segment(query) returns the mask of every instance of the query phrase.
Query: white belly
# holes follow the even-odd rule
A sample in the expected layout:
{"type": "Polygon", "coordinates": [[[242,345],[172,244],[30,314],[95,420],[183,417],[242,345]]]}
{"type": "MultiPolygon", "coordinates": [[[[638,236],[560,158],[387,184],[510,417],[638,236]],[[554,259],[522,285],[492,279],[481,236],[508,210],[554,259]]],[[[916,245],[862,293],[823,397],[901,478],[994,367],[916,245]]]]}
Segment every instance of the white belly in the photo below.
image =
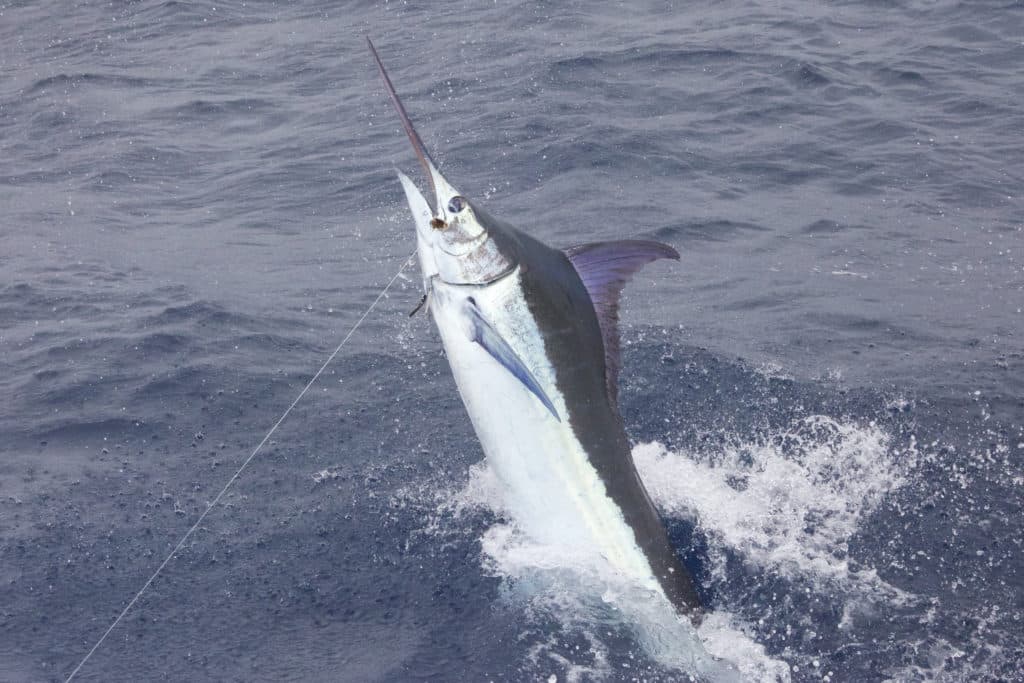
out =
{"type": "Polygon", "coordinates": [[[554,370],[548,362],[542,338],[521,294],[518,271],[487,287],[451,286],[435,280],[431,309],[440,332],[458,388],[490,464],[505,489],[505,504],[523,531],[538,542],[563,547],[575,553],[593,553],[603,558],[618,572],[639,586],[662,592],[648,562],[636,544],[635,537],[570,427],[564,398],[556,387],[554,370]],[[461,319],[464,299],[472,295],[480,311],[526,364],[552,402],[562,421],[556,420],[538,398],[478,344],[470,340],[461,319]]]}

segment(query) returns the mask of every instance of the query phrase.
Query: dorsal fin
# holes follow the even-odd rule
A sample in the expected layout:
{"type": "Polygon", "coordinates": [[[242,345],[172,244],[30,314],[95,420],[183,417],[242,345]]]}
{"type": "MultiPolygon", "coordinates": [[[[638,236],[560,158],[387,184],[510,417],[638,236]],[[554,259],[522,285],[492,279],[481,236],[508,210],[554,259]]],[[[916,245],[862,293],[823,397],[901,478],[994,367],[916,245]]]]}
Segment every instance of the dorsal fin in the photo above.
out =
{"type": "Polygon", "coordinates": [[[617,405],[618,377],[620,366],[620,339],[618,327],[618,310],[621,291],[632,275],[649,262],[662,258],[680,259],[679,254],[674,248],[663,243],[646,240],[625,240],[582,244],[568,248],[565,252],[581,279],[589,294],[595,309],[604,342],[607,391],[613,405],[617,405]]]}

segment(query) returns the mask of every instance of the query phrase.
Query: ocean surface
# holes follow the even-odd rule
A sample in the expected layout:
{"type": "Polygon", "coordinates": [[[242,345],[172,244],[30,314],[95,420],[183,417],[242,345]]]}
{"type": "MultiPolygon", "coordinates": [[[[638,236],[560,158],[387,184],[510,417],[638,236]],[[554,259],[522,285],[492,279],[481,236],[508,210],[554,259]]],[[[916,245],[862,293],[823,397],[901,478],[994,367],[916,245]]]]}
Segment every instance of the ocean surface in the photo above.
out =
{"type": "MultiPolygon", "coordinates": [[[[452,183],[491,212],[552,245],[642,236],[672,243],[683,259],[652,264],[625,290],[621,403],[638,467],[710,609],[697,632],[703,647],[746,681],[1024,681],[1024,3],[1013,1],[688,2],[81,2],[0,2],[0,682],[66,681],[413,251],[413,224],[393,169],[420,172],[363,41],[372,36],[425,142],[452,183]]],[[[410,265],[248,467],[78,672],[75,681],[678,681],[694,674],[651,655],[624,625],[594,615],[571,581],[523,591],[540,572],[564,569],[558,549],[531,545],[504,514],[428,315],[408,316],[422,295],[417,270],[410,265]]]]}

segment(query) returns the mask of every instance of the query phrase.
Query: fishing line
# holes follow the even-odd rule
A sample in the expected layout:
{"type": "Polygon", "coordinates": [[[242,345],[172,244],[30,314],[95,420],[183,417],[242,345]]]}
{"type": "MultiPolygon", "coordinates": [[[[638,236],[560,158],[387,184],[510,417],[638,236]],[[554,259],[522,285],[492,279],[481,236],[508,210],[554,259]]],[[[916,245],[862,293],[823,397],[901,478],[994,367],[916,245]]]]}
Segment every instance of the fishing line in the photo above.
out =
{"type": "Polygon", "coordinates": [[[314,375],[250,454],[186,533],[107,629],[64,682],[70,683],[112,631],[136,603],[174,556],[184,545],[229,488],[237,479],[324,371],[386,294],[415,256],[415,252],[404,260],[397,272],[385,286],[314,375]]]}

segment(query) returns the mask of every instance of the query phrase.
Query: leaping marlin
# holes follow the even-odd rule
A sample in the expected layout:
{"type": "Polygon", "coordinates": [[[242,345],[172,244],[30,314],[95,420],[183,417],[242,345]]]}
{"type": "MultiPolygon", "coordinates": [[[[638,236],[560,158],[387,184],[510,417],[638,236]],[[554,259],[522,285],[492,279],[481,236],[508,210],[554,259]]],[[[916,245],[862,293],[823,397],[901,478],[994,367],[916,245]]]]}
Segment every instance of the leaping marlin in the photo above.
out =
{"type": "Polygon", "coordinates": [[[632,585],[662,593],[680,613],[697,618],[700,607],[692,578],[680,562],[632,461],[630,446],[617,403],[620,345],[617,323],[620,292],[630,277],[644,265],[660,258],[680,259],[674,248],[656,241],[636,240],[590,243],[559,251],[493,217],[454,188],[437,169],[407,115],[371,42],[370,46],[388,92],[425,173],[433,198],[432,206],[407,176],[398,173],[416,224],[418,256],[429,308],[438,328],[460,393],[490,465],[505,489],[507,508],[528,537],[582,554],[596,553],[632,585]]]}

